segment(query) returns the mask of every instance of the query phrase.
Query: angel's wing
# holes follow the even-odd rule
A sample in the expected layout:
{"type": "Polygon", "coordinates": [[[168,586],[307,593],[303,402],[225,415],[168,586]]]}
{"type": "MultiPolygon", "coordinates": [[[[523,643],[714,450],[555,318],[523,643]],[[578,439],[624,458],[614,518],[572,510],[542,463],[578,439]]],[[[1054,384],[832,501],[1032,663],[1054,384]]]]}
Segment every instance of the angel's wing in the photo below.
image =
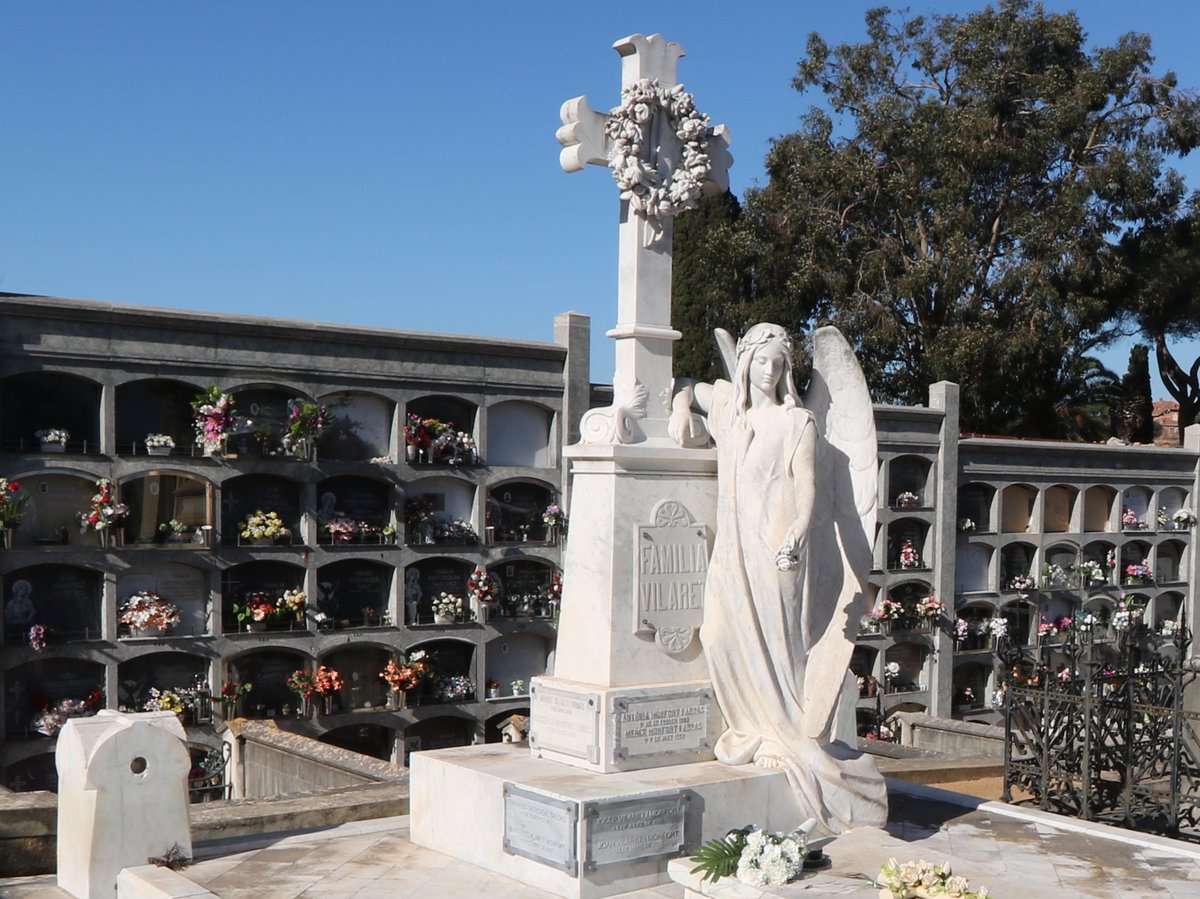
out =
{"type": "Polygon", "coordinates": [[[736,366],[736,342],[727,330],[720,328],[715,328],[714,334],[725,371],[725,378],[731,382],[734,381],[736,366]]]}
{"type": "Polygon", "coordinates": [[[870,571],[877,502],[877,444],[872,403],[863,373],[851,346],[835,327],[822,327],[813,334],[813,374],[804,402],[815,418],[819,436],[815,471],[816,495],[809,536],[808,578],[803,621],[805,647],[809,648],[805,672],[805,718],[809,736],[822,742],[829,738],[845,674],[851,656],[860,616],[867,611],[866,574],[870,571]]]}

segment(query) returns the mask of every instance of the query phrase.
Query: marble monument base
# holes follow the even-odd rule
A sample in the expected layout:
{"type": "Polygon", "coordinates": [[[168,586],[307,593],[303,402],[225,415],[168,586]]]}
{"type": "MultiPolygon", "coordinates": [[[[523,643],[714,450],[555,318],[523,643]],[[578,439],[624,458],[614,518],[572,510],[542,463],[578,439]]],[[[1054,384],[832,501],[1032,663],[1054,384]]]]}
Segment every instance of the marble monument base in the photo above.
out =
{"type": "Polygon", "coordinates": [[[553,677],[534,677],[531,686],[531,724],[529,746],[535,756],[597,773],[638,770],[714,760],[713,748],[725,725],[709,681],[686,681],[622,687],[606,687],[553,677]]]}
{"type": "Polygon", "coordinates": [[[753,823],[775,832],[792,831],[803,820],[782,770],[728,765],[711,761],[600,775],[531,756],[528,747],[518,744],[495,744],[413,753],[410,760],[410,822],[412,842],[568,899],[605,897],[669,882],[668,861],[691,853],[705,841],[722,837],[731,829],[753,823]]]}

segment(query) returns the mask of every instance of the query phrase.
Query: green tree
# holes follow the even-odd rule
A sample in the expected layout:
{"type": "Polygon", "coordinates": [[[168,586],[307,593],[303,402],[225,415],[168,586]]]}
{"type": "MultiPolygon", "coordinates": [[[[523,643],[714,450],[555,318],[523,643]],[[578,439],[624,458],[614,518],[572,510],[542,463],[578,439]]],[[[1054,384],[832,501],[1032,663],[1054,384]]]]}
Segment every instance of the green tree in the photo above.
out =
{"type": "Polygon", "coordinates": [[[674,347],[673,368],[675,375],[710,381],[724,375],[713,335],[714,328],[721,327],[738,335],[753,321],[748,320],[746,302],[750,294],[749,268],[744,243],[737,228],[741,214],[741,204],[730,191],[719,195],[701,198],[698,207],[677,217],[674,222],[674,246],[672,277],[672,325],[684,334],[674,347]]]}
{"type": "Polygon", "coordinates": [[[1131,301],[1131,316],[1142,333],[1153,343],[1160,376],[1168,392],[1179,405],[1180,436],[1186,425],[1196,422],[1200,409],[1200,358],[1181,363],[1170,349],[1170,341],[1179,338],[1192,338],[1200,335],[1200,210],[1194,202],[1191,207],[1176,217],[1150,224],[1125,236],[1121,243],[1124,264],[1123,287],[1131,301]]]}
{"type": "Polygon", "coordinates": [[[1127,372],[1121,382],[1119,403],[1114,404],[1114,434],[1125,441],[1148,444],[1153,443],[1153,421],[1148,349],[1145,344],[1137,344],[1132,348],[1127,372]]]}
{"type": "Polygon", "coordinates": [[[1067,383],[1088,373],[1088,354],[1114,336],[1119,300],[1115,242],[1120,234],[1167,215],[1183,199],[1183,180],[1166,165],[1167,156],[1192,150],[1200,133],[1200,105],[1192,94],[1179,90],[1174,75],[1153,76],[1148,37],[1128,34],[1113,47],[1086,51],[1086,36],[1075,14],[1050,14],[1026,0],[1009,0],[968,15],[903,18],[882,7],[866,14],[867,42],[833,47],[811,34],[793,84],[799,90],[818,89],[825,101],[805,114],[800,130],[777,139],[767,157],[767,186],[749,192],[739,221],[751,271],[749,318],[769,318],[800,331],[826,319],[840,326],[856,345],[876,397],[887,402],[922,403],[929,383],[943,378],[961,383],[963,426],[977,431],[1045,436],[1068,435],[1073,429],[1060,409],[1067,383]]]}

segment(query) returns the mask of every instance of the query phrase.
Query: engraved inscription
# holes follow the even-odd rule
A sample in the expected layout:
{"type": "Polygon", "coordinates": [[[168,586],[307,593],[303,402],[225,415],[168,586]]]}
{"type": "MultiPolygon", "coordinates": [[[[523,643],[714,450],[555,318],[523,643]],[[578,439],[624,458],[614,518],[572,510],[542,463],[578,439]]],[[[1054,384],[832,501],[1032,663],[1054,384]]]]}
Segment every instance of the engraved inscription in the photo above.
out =
{"type": "Polygon", "coordinates": [[[686,800],[681,792],[662,796],[609,803],[588,803],[585,807],[585,825],[584,840],[588,867],[647,859],[676,854],[683,847],[686,800]]]}
{"type": "Polygon", "coordinates": [[[709,541],[706,527],[695,522],[684,505],[676,500],[663,500],[653,510],[653,525],[638,525],[637,530],[634,594],[636,598],[634,631],[643,635],[654,634],[659,647],[671,654],[683,652],[691,645],[695,629],[699,627],[703,616],[704,592],[709,556],[709,541]]]}
{"type": "Polygon", "coordinates": [[[594,762],[599,761],[599,696],[595,694],[574,693],[539,685],[534,689],[531,717],[530,745],[535,749],[553,751],[594,762]]]}
{"type": "Polygon", "coordinates": [[[504,784],[504,851],[508,854],[519,855],[565,871],[573,876],[576,874],[576,832],[578,817],[578,806],[574,802],[556,799],[504,784]]]}
{"type": "Polygon", "coordinates": [[[706,691],[697,693],[642,699],[626,699],[617,703],[614,754],[620,760],[670,753],[706,753],[710,747],[709,736],[711,694],[706,691]]]}

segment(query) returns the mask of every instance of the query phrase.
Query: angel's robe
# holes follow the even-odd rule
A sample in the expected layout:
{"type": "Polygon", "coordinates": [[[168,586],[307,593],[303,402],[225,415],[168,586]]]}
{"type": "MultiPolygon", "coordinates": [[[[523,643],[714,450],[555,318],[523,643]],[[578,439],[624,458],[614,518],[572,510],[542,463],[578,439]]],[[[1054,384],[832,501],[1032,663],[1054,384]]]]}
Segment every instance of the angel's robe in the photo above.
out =
{"type": "MultiPolygon", "coordinates": [[[[816,458],[801,451],[804,429],[817,427],[812,413],[802,408],[778,406],[755,418],[734,418],[730,413],[733,390],[728,381],[714,383],[708,422],[718,450],[718,506],[716,536],[705,589],[706,600],[701,638],[714,689],[727,726],[715,749],[718,760],[731,764],[755,763],[784,768],[801,810],[835,833],[859,826],[880,826],[886,821],[886,789],[872,759],[828,738],[832,710],[837,704],[844,671],[812,674],[831,687],[805,698],[806,662],[822,638],[845,639],[843,634],[805,634],[804,617],[810,558],[809,533],[798,534],[796,562],[790,570],[780,571],[775,560],[800,518],[797,479],[816,479],[816,458]]],[[[837,603],[837,596],[808,598],[808,601],[837,603]]]]}

